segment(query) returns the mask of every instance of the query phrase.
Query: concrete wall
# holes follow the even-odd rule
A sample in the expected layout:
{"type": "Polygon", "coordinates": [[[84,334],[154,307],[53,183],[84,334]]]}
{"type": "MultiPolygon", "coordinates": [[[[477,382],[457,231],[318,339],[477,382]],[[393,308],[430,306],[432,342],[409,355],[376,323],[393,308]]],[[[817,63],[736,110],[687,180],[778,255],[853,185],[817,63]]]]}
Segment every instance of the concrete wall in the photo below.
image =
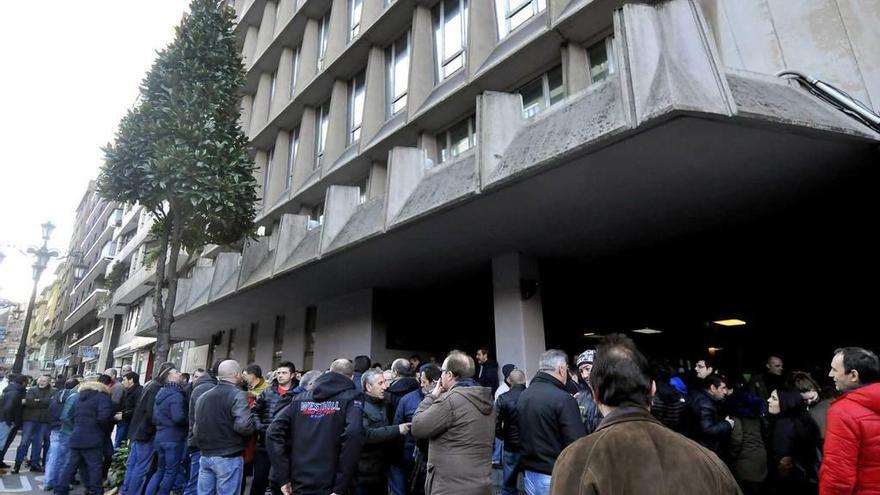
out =
{"type": "Polygon", "coordinates": [[[802,0],[796,3],[785,0],[698,0],[711,26],[723,63],[730,67],[771,74],[784,69],[797,70],[840,87],[875,109],[880,108],[880,52],[877,48],[879,39],[877,26],[880,22],[880,2],[857,0],[802,0]]]}

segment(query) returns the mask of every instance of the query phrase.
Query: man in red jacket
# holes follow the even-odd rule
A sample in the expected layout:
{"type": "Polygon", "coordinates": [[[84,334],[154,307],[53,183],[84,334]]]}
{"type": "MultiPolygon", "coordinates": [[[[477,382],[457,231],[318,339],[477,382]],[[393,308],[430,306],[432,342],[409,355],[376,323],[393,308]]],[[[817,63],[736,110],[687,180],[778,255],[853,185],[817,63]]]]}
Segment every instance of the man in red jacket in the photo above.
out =
{"type": "Polygon", "coordinates": [[[830,406],[827,418],[827,428],[824,446],[824,458],[820,473],[820,495],[864,495],[880,493],[880,382],[880,362],[876,354],[868,350],[854,347],[846,347],[835,351],[829,376],[833,378],[836,388],[844,394],[830,406]]]}

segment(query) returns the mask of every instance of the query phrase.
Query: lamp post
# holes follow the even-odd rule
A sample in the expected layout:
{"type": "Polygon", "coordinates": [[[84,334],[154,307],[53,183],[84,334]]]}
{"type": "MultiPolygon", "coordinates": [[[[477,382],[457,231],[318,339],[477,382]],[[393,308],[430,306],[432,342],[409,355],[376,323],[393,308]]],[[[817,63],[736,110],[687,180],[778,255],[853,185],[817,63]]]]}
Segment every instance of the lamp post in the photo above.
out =
{"type": "Polygon", "coordinates": [[[42,224],[43,245],[39,249],[29,248],[27,253],[35,255],[36,259],[33,265],[33,278],[34,282],[31,296],[28,304],[22,331],[21,338],[13,366],[13,373],[21,373],[23,367],[26,351],[28,334],[33,312],[39,279],[51,258],[58,256],[58,252],[54,250],[49,250],[47,246],[51,234],[55,227],[50,221],[42,224]]]}

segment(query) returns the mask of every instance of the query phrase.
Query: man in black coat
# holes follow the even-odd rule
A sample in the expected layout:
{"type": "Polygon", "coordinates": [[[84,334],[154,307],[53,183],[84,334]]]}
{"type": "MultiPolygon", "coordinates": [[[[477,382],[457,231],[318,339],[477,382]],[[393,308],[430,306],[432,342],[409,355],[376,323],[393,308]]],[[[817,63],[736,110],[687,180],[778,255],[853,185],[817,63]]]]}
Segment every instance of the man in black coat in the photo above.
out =
{"type": "MultiPolygon", "coordinates": [[[[143,390],[143,388],[140,384],[140,379],[138,374],[134,372],[128,372],[121,377],[121,383],[124,389],[121,402],[119,406],[119,411],[116,415],[116,434],[114,444],[114,448],[118,448],[128,437],[129,427],[137,404],[143,390]]],[[[111,399],[112,397],[112,387],[111,389],[111,399]]]]}
{"type": "Polygon", "coordinates": [[[388,403],[386,399],[388,385],[382,372],[374,369],[365,372],[362,376],[362,385],[364,389],[364,407],[363,418],[364,444],[359,458],[357,484],[359,493],[367,495],[383,495],[387,492],[388,484],[387,474],[391,461],[399,455],[396,442],[409,432],[411,424],[407,423],[396,425],[389,421],[387,415],[388,403]]]}
{"type": "Polygon", "coordinates": [[[568,370],[567,356],[563,351],[550,349],[541,355],[538,372],[527,389],[520,395],[517,405],[521,446],[520,457],[520,466],[524,472],[524,485],[534,487],[528,492],[539,493],[549,493],[551,475],[556,458],[569,444],[586,435],[577,402],[567,390],[568,370]]]}
{"type": "MultiPolygon", "coordinates": [[[[283,406],[289,403],[289,400],[283,400],[286,393],[294,388],[293,380],[296,369],[294,364],[290,362],[281,362],[275,370],[275,378],[271,386],[262,392],[258,397],[254,406],[254,413],[257,423],[256,450],[253,464],[254,474],[250,495],[263,495],[270,483],[268,478],[271,465],[265,443],[266,431],[274,418],[283,406]]],[[[280,494],[280,487],[273,485],[272,490],[276,495],[280,494]]]]}
{"type": "Polygon", "coordinates": [[[719,455],[729,439],[734,423],[730,417],[723,417],[721,413],[721,405],[728,393],[728,389],[723,377],[716,374],[712,374],[703,379],[703,388],[694,397],[692,406],[696,424],[692,426],[694,433],[693,438],[707,448],[719,455]]]}
{"type": "MultiPolygon", "coordinates": [[[[127,461],[124,481],[120,488],[120,493],[124,495],[135,495],[139,494],[151,467],[151,462],[154,451],[154,439],[156,430],[153,421],[153,412],[156,396],[162,387],[158,380],[153,379],[144,386],[132,415],[129,427],[130,451],[127,461]]],[[[161,365],[156,376],[163,376],[175,368],[173,363],[167,362],[161,365]]]]}
{"type": "Polygon", "coordinates": [[[69,441],[70,450],[68,460],[61,473],[61,477],[54,489],[55,495],[68,495],[70,484],[81,464],[85,465],[87,475],[84,479],[89,494],[103,494],[102,475],[103,457],[107,433],[111,427],[114,407],[110,395],[110,387],[97,381],[86,381],[80,385],[79,392],[72,410],[73,428],[69,441]]]}
{"type": "Polygon", "coordinates": [[[267,431],[266,444],[272,464],[270,479],[289,493],[304,495],[348,494],[353,485],[363,442],[363,402],[352,381],[354,366],[349,360],[340,359],[333,362],[329,371],[316,380],[314,389],[299,396],[278,414],[267,431]]]}
{"type": "Polygon", "coordinates": [[[476,352],[476,360],[479,365],[476,380],[482,387],[490,387],[493,397],[500,384],[498,363],[490,358],[488,349],[482,348],[476,352]]]}
{"type": "Polygon", "coordinates": [[[393,422],[395,413],[402,397],[411,392],[419,389],[420,383],[415,377],[415,370],[411,368],[410,363],[408,359],[399,358],[393,361],[391,368],[394,378],[388,385],[387,389],[384,396],[388,407],[388,417],[389,423],[393,422]]]}
{"type": "Polygon", "coordinates": [[[217,361],[210,371],[202,369],[197,369],[194,374],[194,379],[189,397],[188,417],[189,429],[187,438],[187,442],[189,461],[189,476],[184,491],[184,495],[196,495],[201,453],[193,435],[195,416],[196,402],[204,393],[212,389],[217,385],[217,381],[215,377],[217,369],[220,363],[217,361]]]}
{"type": "Polygon", "coordinates": [[[5,427],[0,425],[0,467],[5,468],[10,467],[3,460],[8,449],[23,424],[24,401],[26,394],[26,389],[27,377],[20,374],[10,374],[7,378],[8,384],[0,398],[0,422],[4,423],[5,427]],[[6,435],[1,434],[4,429],[6,431],[6,435]]]}
{"type": "Polygon", "coordinates": [[[517,483],[520,470],[518,466],[519,462],[521,446],[519,421],[517,407],[521,395],[526,389],[526,378],[523,370],[513,369],[505,380],[510,388],[508,392],[501,394],[496,401],[496,437],[504,443],[502,458],[503,474],[502,495],[518,495],[517,483]]]}

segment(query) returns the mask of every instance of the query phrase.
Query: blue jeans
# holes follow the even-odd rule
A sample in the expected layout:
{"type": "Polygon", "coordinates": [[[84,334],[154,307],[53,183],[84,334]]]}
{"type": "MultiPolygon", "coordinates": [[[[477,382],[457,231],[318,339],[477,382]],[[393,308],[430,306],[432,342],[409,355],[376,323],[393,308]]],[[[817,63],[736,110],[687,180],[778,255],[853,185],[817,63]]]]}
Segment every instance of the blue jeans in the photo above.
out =
{"type": "Polygon", "coordinates": [[[172,489],[179,472],[183,455],[183,442],[157,442],[155,446],[158,457],[158,463],[157,470],[150,479],[149,483],[146,490],[146,495],[168,495],[172,489]]]}
{"type": "Polygon", "coordinates": [[[549,495],[551,482],[551,476],[546,474],[526,470],[524,473],[524,490],[527,495],[549,495]]]}
{"type": "Polygon", "coordinates": [[[502,456],[503,442],[499,439],[495,437],[494,442],[492,461],[492,466],[500,466],[502,463],[502,456]]]}
{"type": "Polygon", "coordinates": [[[131,445],[129,456],[126,463],[126,474],[120,491],[125,495],[139,495],[144,484],[145,479],[151,467],[151,460],[154,450],[154,446],[152,441],[143,442],[139,441],[133,441],[131,445]]]}
{"type": "MultiPolygon", "coordinates": [[[[9,435],[12,430],[12,426],[4,421],[0,421],[0,450],[6,443],[7,439],[9,435]]],[[[2,455],[0,455],[0,462],[2,462],[2,455]]]]}
{"type": "Polygon", "coordinates": [[[69,456],[69,443],[70,433],[66,433],[59,430],[52,430],[50,434],[50,446],[46,461],[44,479],[44,484],[48,487],[55,487],[59,481],[64,468],[66,466],[69,456]]]}
{"type": "Polygon", "coordinates": [[[200,450],[192,450],[190,453],[190,463],[189,476],[182,495],[197,495],[197,488],[199,476],[201,453],[200,455],[200,450]]]}
{"type": "Polygon", "coordinates": [[[41,465],[40,459],[45,432],[50,426],[46,423],[40,423],[32,421],[25,421],[23,424],[21,442],[17,450],[15,461],[15,465],[20,465],[24,460],[29,447],[31,447],[31,454],[30,459],[32,467],[41,465]]]}
{"type": "Polygon", "coordinates": [[[520,453],[504,450],[502,455],[503,467],[502,495],[518,495],[518,480],[520,471],[519,466],[520,453]]]}
{"type": "Polygon", "coordinates": [[[198,495],[239,495],[244,467],[243,457],[212,457],[202,456],[200,460],[200,466],[197,491],[198,495]]]}
{"type": "Polygon", "coordinates": [[[129,426],[129,421],[120,421],[116,426],[116,433],[114,443],[114,449],[119,448],[122,443],[127,439],[127,437],[129,426]]]}
{"type": "Polygon", "coordinates": [[[405,495],[408,493],[407,476],[411,469],[408,471],[404,467],[394,465],[390,466],[389,479],[389,487],[391,495],[405,495]]]}
{"type": "Polygon", "coordinates": [[[87,488],[87,494],[92,495],[98,495],[103,494],[102,479],[103,447],[89,449],[69,449],[68,461],[61,474],[58,484],[54,488],[55,495],[68,495],[70,484],[80,464],[85,464],[88,475],[83,481],[87,488]]]}

